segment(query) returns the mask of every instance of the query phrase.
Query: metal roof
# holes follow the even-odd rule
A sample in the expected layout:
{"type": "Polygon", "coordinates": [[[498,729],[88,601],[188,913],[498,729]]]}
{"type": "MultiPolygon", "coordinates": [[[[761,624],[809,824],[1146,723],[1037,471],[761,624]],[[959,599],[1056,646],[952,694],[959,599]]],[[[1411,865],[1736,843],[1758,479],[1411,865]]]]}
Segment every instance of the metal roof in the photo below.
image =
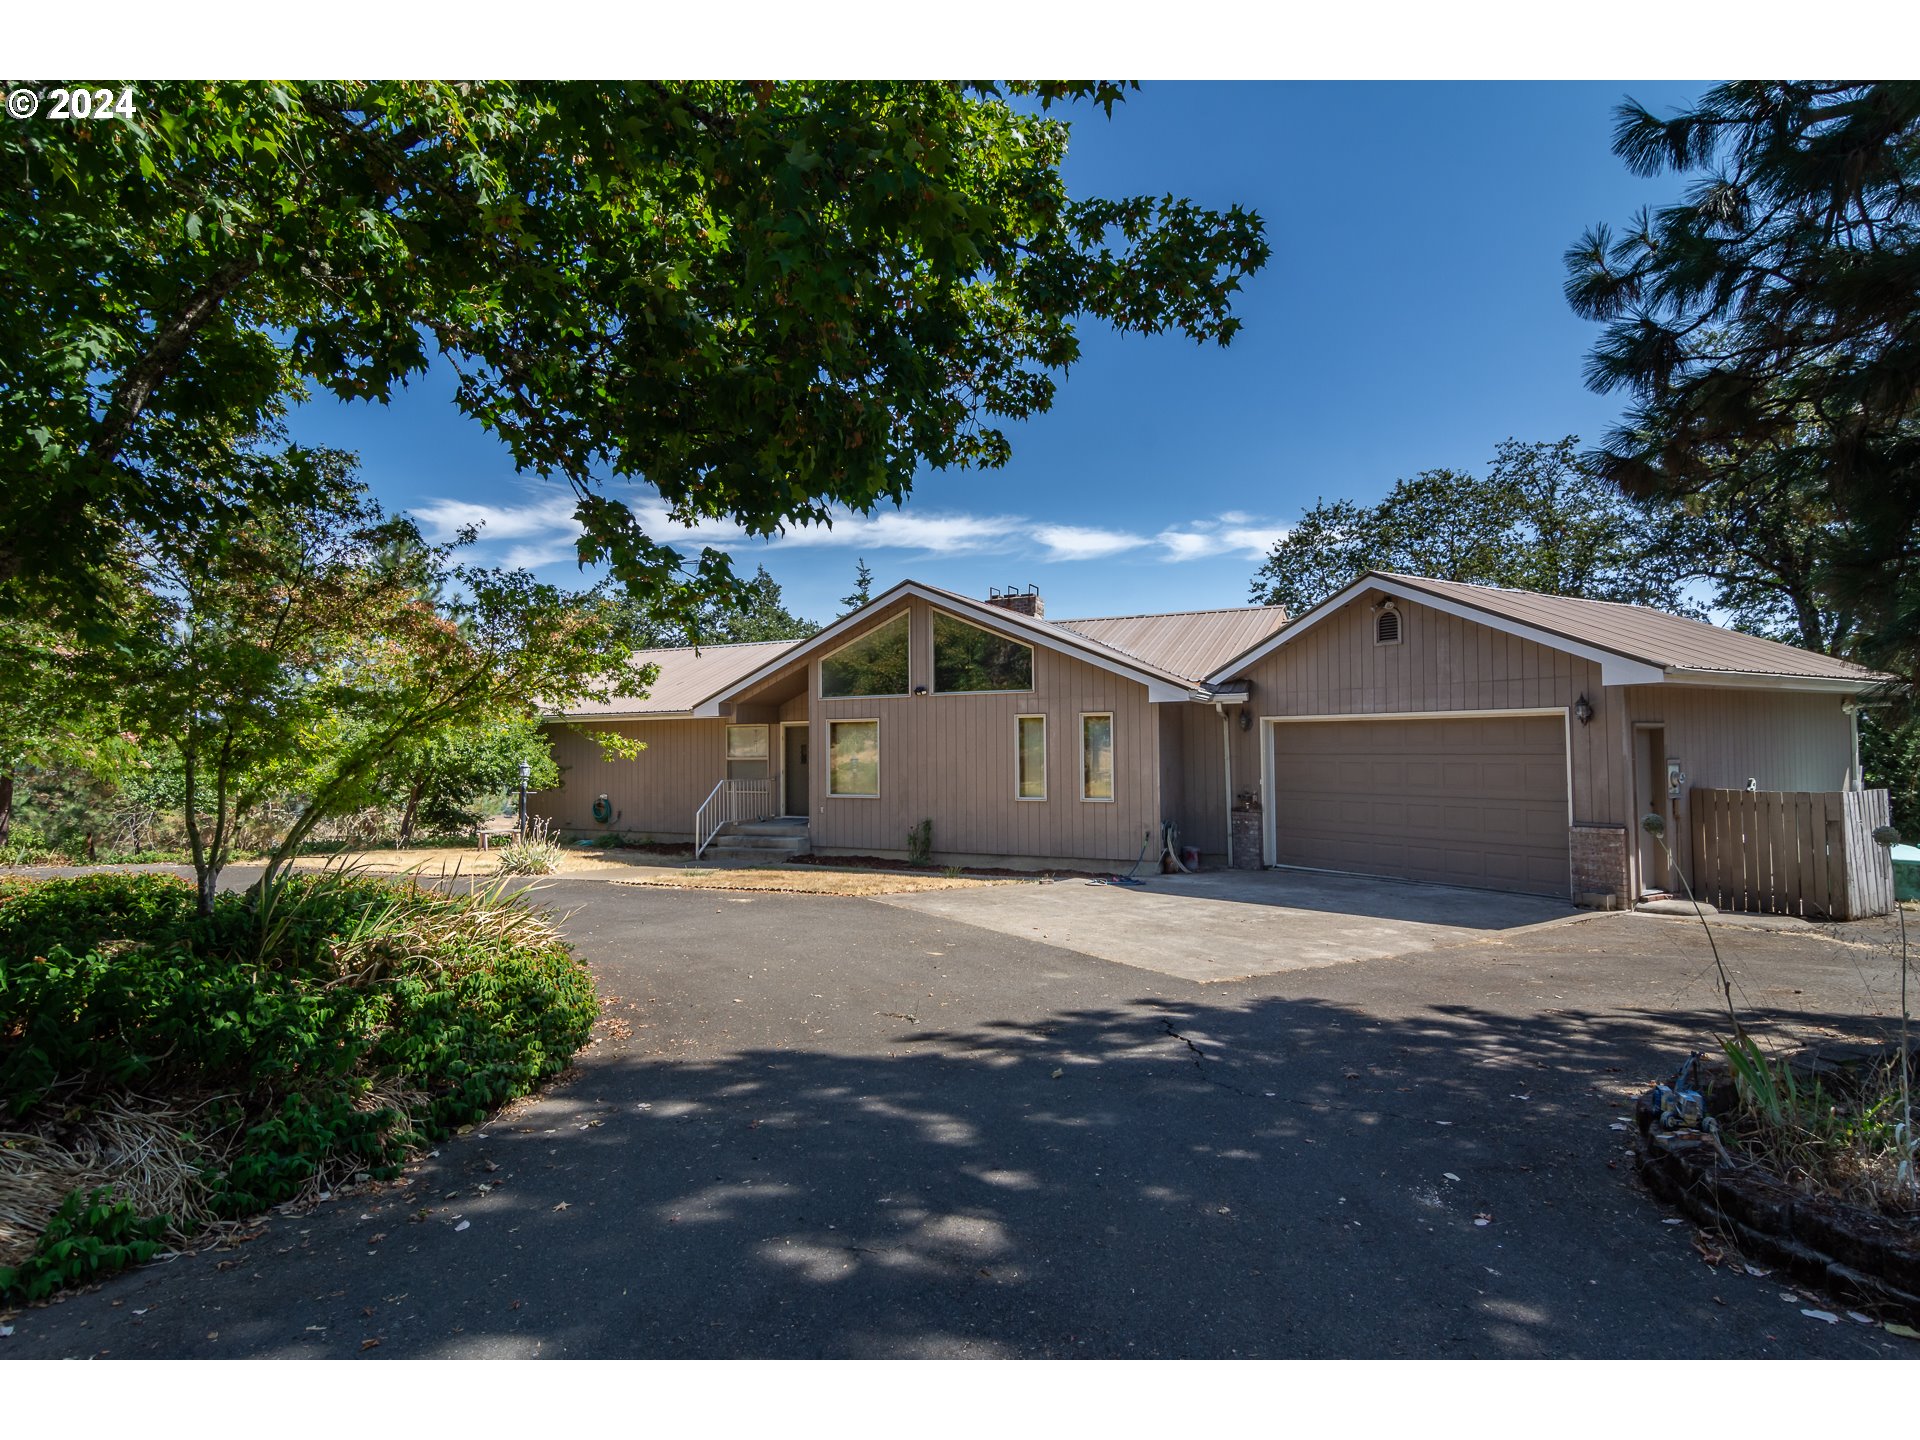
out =
{"type": "Polygon", "coordinates": [[[1046,622],[1069,630],[1129,656],[1197,682],[1230,659],[1256,645],[1287,624],[1286,610],[1276,606],[1053,620],[1046,622]]]}
{"type": "Polygon", "coordinates": [[[1599,648],[1605,649],[1670,670],[1715,674],[1800,677],[1871,683],[1886,678],[1864,667],[1826,655],[1638,605],[1574,598],[1382,572],[1380,577],[1599,648]]]}
{"type": "Polygon", "coordinates": [[[1600,663],[1604,684],[1692,683],[1861,693],[1889,682],[1892,678],[1847,661],[1638,605],[1567,597],[1384,572],[1369,572],[1250,649],[1215,667],[1211,682],[1241,671],[1294,640],[1371,591],[1430,606],[1600,663]]]}
{"type": "Polygon", "coordinates": [[[651,664],[658,667],[658,674],[645,695],[617,692],[609,701],[580,701],[562,711],[562,719],[602,719],[688,715],[699,701],[729,685],[802,642],[787,640],[679,648],[645,650],[634,653],[627,662],[630,672],[651,664]]]}
{"type": "MultiPolygon", "coordinates": [[[[896,591],[914,590],[937,602],[949,600],[968,613],[989,617],[1014,634],[1047,635],[1089,659],[1102,658],[1140,676],[1196,687],[1213,666],[1247,649],[1285,624],[1285,612],[1276,606],[1059,620],[1037,619],[936,587],[904,581],[872,603],[890,602],[896,591]]],[[[848,616],[808,639],[636,652],[627,663],[635,669],[652,663],[659,669],[647,695],[617,694],[606,702],[580,701],[560,714],[565,719],[606,719],[689,715],[702,703],[777,665],[788,652],[807,648],[855,617],[848,616]]]]}

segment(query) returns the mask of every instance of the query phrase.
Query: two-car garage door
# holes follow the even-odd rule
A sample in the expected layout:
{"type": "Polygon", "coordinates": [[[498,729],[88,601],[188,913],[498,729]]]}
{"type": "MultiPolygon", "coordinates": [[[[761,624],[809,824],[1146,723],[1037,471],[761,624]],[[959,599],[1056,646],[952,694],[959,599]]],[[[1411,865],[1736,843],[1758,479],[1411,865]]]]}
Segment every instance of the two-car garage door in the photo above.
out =
{"type": "Polygon", "coordinates": [[[1563,896],[1569,891],[1568,781],[1564,714],[1484,717],[1278,722],[1267,727],[1271,753],[1269,805],[1277,864],[1563,896]]]}

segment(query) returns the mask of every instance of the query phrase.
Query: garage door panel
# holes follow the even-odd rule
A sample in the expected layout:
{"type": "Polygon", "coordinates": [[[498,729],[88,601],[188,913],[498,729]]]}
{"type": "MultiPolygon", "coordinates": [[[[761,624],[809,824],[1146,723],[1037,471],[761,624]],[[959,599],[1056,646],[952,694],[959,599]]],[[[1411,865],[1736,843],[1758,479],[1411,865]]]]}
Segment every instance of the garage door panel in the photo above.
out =
{"type": "Polygon", "coordinates": [[[1564,723],[1556,716],[1406,721],[1335,721],[1282,724],[1274,728],[1273,796],[1277,863],[1564,896],[1569,886],[1564,723]]]}

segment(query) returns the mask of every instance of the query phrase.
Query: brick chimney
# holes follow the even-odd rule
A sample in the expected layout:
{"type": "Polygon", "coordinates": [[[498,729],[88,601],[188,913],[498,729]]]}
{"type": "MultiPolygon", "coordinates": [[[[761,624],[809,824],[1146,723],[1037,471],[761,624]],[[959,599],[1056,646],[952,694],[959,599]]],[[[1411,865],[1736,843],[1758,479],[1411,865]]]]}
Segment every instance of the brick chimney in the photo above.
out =
{"type": "Polygon", "coordinates": [[[988,604],[1036,619],[1044,618],[1044,602],[1036,586],[1029,585],[1023,590],[1010,586],[1004,590],[992,586],[987,602],[988,604]]]}

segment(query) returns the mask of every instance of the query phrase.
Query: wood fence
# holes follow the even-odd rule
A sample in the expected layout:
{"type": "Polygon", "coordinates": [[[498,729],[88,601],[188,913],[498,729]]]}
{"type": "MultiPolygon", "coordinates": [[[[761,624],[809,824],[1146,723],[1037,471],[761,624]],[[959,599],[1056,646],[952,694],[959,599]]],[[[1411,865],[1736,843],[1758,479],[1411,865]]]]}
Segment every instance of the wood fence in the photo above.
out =
{"type": "Polygon", "coordinates": [[[1873,828],[1889,824],[1889,793],[1885,790],[1834,792],[1763,792],[1695,788],[1690,791],[1693,884],[1698,898],[1726,910],[1767,912],[1823,920],[1849,920],[1890,913],[1895,900],[1890,852],[1872,839],[1873,828]]]}

